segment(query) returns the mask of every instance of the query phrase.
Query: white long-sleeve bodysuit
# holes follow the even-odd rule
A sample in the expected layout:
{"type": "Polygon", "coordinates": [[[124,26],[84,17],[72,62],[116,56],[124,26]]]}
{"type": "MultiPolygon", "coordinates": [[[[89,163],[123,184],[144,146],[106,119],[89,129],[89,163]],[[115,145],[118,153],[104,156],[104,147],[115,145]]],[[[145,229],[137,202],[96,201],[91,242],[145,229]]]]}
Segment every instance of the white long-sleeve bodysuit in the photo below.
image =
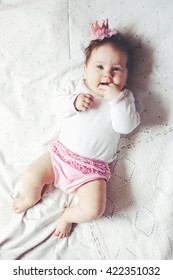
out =
{"type": "Polygon", "coordinates": [[[65,117],[64,118],[59,135],[59,141],[71,151],[82,156],[99,160],[109,163],[113,161],[115,157],[118,142],[121,134],[127,134],[134,130],[138,125],[140,121],[140,117],[136,110],[132,92],[126,89],[122,91],[118,97],[114,101],[110,102],[105,101],[104,98],[88,89],[84,81],[85,80],[80,80],[75,88],[73,81],[68,85],[65,90],[59,90],[58,94],[53,98],[52,107],[54,113],[65,117]],[[92,106],[85,112],[77,112],[74,107],[74,100],[79,93],[89,93],[93,95],[94,99],[92,106]]]}

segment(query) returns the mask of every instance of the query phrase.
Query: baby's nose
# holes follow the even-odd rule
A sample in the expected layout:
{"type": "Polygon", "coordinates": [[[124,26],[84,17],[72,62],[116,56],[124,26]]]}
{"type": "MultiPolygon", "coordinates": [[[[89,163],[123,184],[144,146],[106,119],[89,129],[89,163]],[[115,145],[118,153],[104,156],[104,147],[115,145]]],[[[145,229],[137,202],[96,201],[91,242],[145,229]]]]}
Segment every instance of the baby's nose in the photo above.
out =
{"type": "Polygon", "coordinates": [[[109,83],[112,81],[112,75],[110,71],[108,71],[104,73],[104,78],[108,84],[109,83]]]}
{"type": "Polygon", "coordinates": [[[105,71],[104,76],[104,77],[108,78],[112,78],[112,72],[110,71],[105,71]]]}

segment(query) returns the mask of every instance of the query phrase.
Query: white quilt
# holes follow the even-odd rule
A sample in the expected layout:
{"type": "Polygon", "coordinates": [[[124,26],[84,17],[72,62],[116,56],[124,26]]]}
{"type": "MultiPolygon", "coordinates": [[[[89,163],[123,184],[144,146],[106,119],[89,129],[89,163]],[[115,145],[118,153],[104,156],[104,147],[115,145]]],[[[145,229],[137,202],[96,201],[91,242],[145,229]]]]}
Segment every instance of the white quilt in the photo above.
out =
{"type": "Polygon", "coordinates": [[[126,0],[122,1],[114,0],[0,0],[0,7],[0,260],[22,259],[46,259],[50,260],[83,259],[125,259],[130,260],[149,259],[173,259],[173,121],[173,70],[172,66],[173,54],[173,0],[126,0]],[[70,237],[59,240],[52,235],[64,208],[67,203],[76,203],[76,195],[66,195],[52,185],[45,186],[42,201],[23,214],[14,214],[11,209],[13,198],[21,192],[20,176],[26,165],[45,151],[53,139],[57,139],[60,124],[60,120],[56,119],[50,110],[50,100],[52,95],[56,94],[56,87],[65,85],[69,79],[80,78],[82,74],[84,57],[83,52],[90,40],[89,22],[109,18],[110,26],[116,28],[128,38],[135,49],[133,70],[129,79],[129,87],[134,93],[138,110],[141,116],[141,124],[135,132],[130,135],[121,137],[115,161],[111,164],[112,176],[108,186],[107,199],[107,206],[104,216],[95,221],[75,226],[70,237]]]}

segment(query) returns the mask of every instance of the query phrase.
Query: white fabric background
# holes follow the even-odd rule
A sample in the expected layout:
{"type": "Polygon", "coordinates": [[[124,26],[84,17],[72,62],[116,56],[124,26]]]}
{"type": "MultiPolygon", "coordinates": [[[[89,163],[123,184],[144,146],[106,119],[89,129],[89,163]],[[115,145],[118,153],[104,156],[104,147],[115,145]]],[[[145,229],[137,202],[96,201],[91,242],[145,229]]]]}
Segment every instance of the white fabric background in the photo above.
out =
{"type": "Polygon", "coordinates": [[[75,0],[71,1],[53,0],[5,0],[0,2],[0,120],[1,127],[0,132],[0,259],[7,259],[155,259],[172,259],[172,206],[173,184],[172,171],[173,161],[172,157],[173,93],[173,72],[172,68],[173,48],[173,2],[169,0],[123,0],[75,0]],[[56,94],[56,87],[65,85],[69,79],[78,78],[82,76],[84,58],[83,51],[90,40],[89,22],[109,18],[110,27],[116,28],[128,38],[135,49],[133,70],[129,80],[129,87],[134,93],[138,110],[141,116],[141,125],[133,134],[126,137],[122,136],[120,143],[120,149],[116,160],[112,165],[113,176],[108,189],[107,209],[104,216],[97,221],[76,226],[71,236],[63,240],[57,240],[53,235],[54,229],[67,202],[75,203],[75,197],[63,194],[52,186],[46,186],[42,201],[24,214],[16,215],[11,212],[12,199],[21,191],[20,176],[26,165],[42,153],[49,145],[52,140],[57,138],[60,121],[53,116],[49,106],[52,95],[56,94]]]}

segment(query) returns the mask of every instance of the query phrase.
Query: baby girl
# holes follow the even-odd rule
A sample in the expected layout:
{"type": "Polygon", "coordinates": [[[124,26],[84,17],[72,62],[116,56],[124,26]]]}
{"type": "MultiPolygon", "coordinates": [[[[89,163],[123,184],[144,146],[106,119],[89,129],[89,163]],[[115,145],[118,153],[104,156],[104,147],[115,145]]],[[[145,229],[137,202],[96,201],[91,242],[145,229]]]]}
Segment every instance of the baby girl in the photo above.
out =
{"type": "Polygon", "coordinates": [[[57,187],[67,193],[77,192],[78,202],[75,206],[68,206],[63,213],[55,231],[55,235],[59,238],[67,237],[71,231],[72,223],[80,223],[87,222],[102,216],[105,210],[106,202],[106,195],[107,183],[111,177],[109,165],[115,158],[117,145],[121,134],[127,134],[133,131],[138,125],[140,121],[140,117],[136,110],[134,98],[132,92],[126,88],[131,60],[131,53],[129,45],[119,32],[109,29],[108,22],[103,21],[100,27],[98,22],[91,25],[94,37],[90,44],[85,50],[86,58],[84,66],[84,77],[75,87],[72,81],[65,91],[61,89],[52,102],[52,107],[55,113],[62,114],[64,117],[60,132],[59,139],[53,142],[49,150],[27,167],[22,177],[24,194],[18,197],[14,201],[13,206],[15,213],[21,213],[34,205],[40,200],[43,187],[47,184],[52,183],[57,187]]]}

